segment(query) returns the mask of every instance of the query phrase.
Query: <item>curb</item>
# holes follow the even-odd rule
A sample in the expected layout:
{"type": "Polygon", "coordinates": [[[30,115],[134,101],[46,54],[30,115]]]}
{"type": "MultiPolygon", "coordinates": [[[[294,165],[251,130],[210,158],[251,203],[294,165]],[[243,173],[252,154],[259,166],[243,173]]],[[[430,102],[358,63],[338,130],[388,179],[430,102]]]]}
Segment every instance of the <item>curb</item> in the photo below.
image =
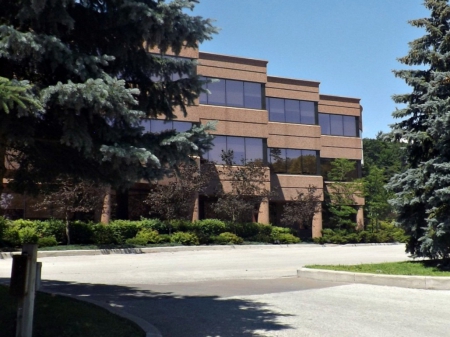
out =
{"type": "Polygon", "coordinates": [[[112,306],[105,303],[87,298],[63,293],[47,291],[47,290],[42,289],[39,291],[45,292],[49,294],[54,294],[67,297],[86,302],[90,303],[103,308],[107,310],[113,314],[121,317],[133,322],[139,326],[145,333],[147,337],[163,337],[161,333],[157,328],[147,321],[139,317],[125,311],[112,306]]]}
{"type": "Polygon", "coordinates": [[[450,277],[415,276],[397,275],[386,275],[363,273],[357,273],[338,271],[303,268],[302,268],[297,271],[297,277],[301,278],[325,281],[348,283],[354,283],[378,285],[390,286],[408,288],[435,290],[450,290],[450,277]]]}
{"type": "MultiPolygon", "coordinates": [[[[154,247],[144,248],[132,248],[110,249],[80,250],[66,250],[44,251],[38,251],[37,258],[49,257],[72,256],[89,256],[98,255],[127,254],[144,254],[170,252],[179,252],[208,250],[230,250],[239,249],[243,250],[250,249],[274,249],[278,248],[303,247],[322,249],[327,247],[370,246],[400,245],[401,243],[372,243],[367,244],[349,244],[345,245],[329,244],[322,245],[316,244],[289,244],[255,245],[235,245],[189,246],[154,247]]],[[[5,259],[12,258],[13,255],[21,255],[20,251],[15,252],[0,252],[0,260],[5,259]]]]}

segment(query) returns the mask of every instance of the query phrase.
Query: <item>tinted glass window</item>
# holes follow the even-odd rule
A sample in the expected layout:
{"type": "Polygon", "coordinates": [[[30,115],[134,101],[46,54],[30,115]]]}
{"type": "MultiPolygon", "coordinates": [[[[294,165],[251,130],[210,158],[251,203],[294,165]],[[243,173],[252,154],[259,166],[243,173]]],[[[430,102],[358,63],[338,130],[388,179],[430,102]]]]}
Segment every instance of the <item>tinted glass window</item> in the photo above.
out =
{"type": "Polygon", "coordinates": [[[328,114],[323,114],[319,113],[318,118],[319,116],[319,124],[321,128],[321,134],[329,135],[331,131],[330,130],[330,115],[328,114]]]}
{"type": "Polygon", "coordinates": [[[314,102],[302,101],[300,101],[301,119],[301,123],[305,124],[309,124],[313,125],[316,124],[315,117],[315,106],[314,102]]]}
{"type": "Polygon", "coordinates": [[[339,115],[330,115],[330,127],[331,135],[335,135],[342,136],[343,134],[343,116],[339,115]]]}
{"type": "Polygon", "coordinates": [[[227,80],[225,81],[226,85],[226,104],[227,106],[238,107],[243,107],[244,105],[243,83],[242,81],[227,80]]]}
{"type": "Polygon", "coordinates": [[[154,133],[158,133],[172,129],[172,124],[171,122],[167,122],[163,120],[151,120],[151,132],[154,133]]]}
{"type": "Polygon", "coordinates": [[[222,158],[222,150],[226,152],[226,137],[224,136],[216,136],[213,141],[213,147],[208,153],[208,160],[216,163],[221,164],[223,163],[222,158]]]}
{"type": "Polygon", "coordinates": [[[302,170],[303,174],[309,174],[314,175],[312,174],[317,174],[317,155],[316,151],[306,150],[302,150],[302,170]]]}
{"type": "Polygon", "coordinates": [[[302,174],[301,150],[290,149],[286,149],[286,155],[287,173],[292,174],[302,174]]]}
{"type": "Polygon", "coordinates": [[[263,144],[262,139],[258,138],[245,138],[246,163],[253,162],[254,162],[262,163],[263,157],[262,159],[263,151],[263,144]]]}
{"type": "Polygon", "coordinates": [[[144,133],[152,132],[151,131],[151,121],[148,119],[145,119],[141,120],[141,126],[145,127],[144,128],[144,133]]]}
{"type": "Polygon", "coordinates": [[[286,173],[286,150],[284,149],[274,148],[270,148],[269,151],[269,156],[268,156],[270,161],[271,167],[274,173],[286,173]]]}
{"type": "Polygon", "coordinates": [[[328,174],[331,169],[331,163],[332,159],[324,158],[320,158],[320,165],[321,175],[326,179],[324,180],[328,180],[328,174]]]}
{"type": "Polygon", "coordinates": [[[219,80],[218,82],[208,83],[207,89],[211,92],[208,96],[208,104],[219,105],[225,105],[226,102],[225,97],[225,81],[223,80],[219,80]]]}
{"type": "Polygon", "coordinates": [[[356,122],[356,118],[352,116],[343,116],[343,122],[344,136],[348,136],[355,137],[357,136],[356,122]]]}
{"type": "Polygon", "coordinates": [[[285,121],[284,112],[284,100],[282,99],[273,98],[269,98],[269,108],[268,106],[269,114],[269,119],[270,121],[279,122],[283,122],[285,121]]]}
{"type": "MultiPolygon", "coordinates": [[[[199,98],[199,102],[202,104],[206,104],[208,103],[207,94],[205,93],[201,93],[199,98]]],[[[205,89],[207,89],[207,83],[204,83],[202,87],[205,89]]],[[[203,77],[199,78],[203,81],[207,79],[203,77]]]]}
{"type": "Polygon", "coordinates": [[[260,83],[244,82],[244,85],[245,107],[249,108],[260,109],[262,108],[262,88],[260,83]]]}
{"type": "Polygon", "coordinates": [[[185,132],[191,129],[192,125],[192,123],[188,122],[173,121],[173,129],[174,129],[178,132],[185,132]]]}
{"type": "Polygon", "coordinates": [[[317,169],[318,158],[317,151],[311,150],[284,149],[276,148],[268,148],[268,156],[271,169],[273,173],[301,174],[308,175],[314,175],[318,174],[317,169]]]}
{"type": "Polygon", "coordinates": [[[238,165],[242,165],[245,164],[245,141],[243,137],[232,137],[228,136],[227,139],[227,150],[232,150],[234,155],[233,158],[233,162],[238,165]]]}
{"type": "Polygon", "coordinates": [[[299,123],[301,122],[300,113],[300,102],[296,100],[292,100],[286,99],[285,102],[285,121],[289,123],[299,123]]]}

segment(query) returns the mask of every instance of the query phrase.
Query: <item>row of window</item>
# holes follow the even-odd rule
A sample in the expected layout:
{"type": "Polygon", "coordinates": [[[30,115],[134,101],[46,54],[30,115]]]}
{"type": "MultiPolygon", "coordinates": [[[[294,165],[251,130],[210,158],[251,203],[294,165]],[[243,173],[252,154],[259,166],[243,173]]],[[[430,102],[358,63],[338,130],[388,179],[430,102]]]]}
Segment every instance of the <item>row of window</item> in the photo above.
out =
{"type": "Polygon", "coordinates": [[[206,104],[224,106],[249,108],[256,109],[262,109],[263,88],[261,83],[248,82],[235,80],[221,79],[221,80],[205,83],[204,88],[208,90],[211,94],[202,93],[200,96],[200,104],[206,104]]]}
{"type": "MultiPolygon", "coordinates": [[[[353,116],[348,116],[322,113],[316,114],[316,105],[314,102],[279,98],[267,97],[265,107],[269,113],[269,121],[276,122],[317,125],[317,121],[321,128],[321,133],[325,135],[329,135],[355,137],[359,136],[358,127],[358,119],[353,116]]],[[[209,94],[203,93],[200,96],[200,103],[204,104],[259,109],[263,109],[263,85],[259,83],[241,81],[225,79],[220,79],[203,85],[210,92],[209,94]]]]}
{"type": "Polygon", "coordinates": [[[236,165],[244,165],[251,162],[263,162],[263,139],[259,138],[240,137],[228,136],[216,136],[213,141],[214,146],[210,151],[205,154],[205,159],[223,165],[222,152],[233,151],[233,163],[236,165]]]}
{"type": "Polygon", "coordinates": [[[269,113],[269,121],[278,122],[304,124],[308,124],[312,125],[317,124],[316,119],[315,106],[314,102],[307,101],[303,101],[288,99],[275,98],[268,97],[266,100],[266,107],[269,113]]]}
{"type": "Polygon", "coordinates": [[[358,131],[358,121],[356,117],[352,116],[336,115],[332,114],[318,113],[319,124],[321,128],[321,134],[325,135],[346,136],[351,137],[355,137],[359,136],[358,131]]]}
{"type": "Polygon", "coordinates": [[[158,133],[165,131],[171,130],[175,130],[178,132],[185,132],[191,129],[192,125],[192,122],[176,121],[169,121],[153,119],[143,119],[141,122],[141,126],[143,126],[145,132],[158,133]]]}
{"type": "Polygon", "coordinates": [[[317,151],[309,150],[288,149],[278,148],[268,148],[268,163],[274,173],[300,174],[307,175],[314,175],[318,174],[318,155],[317,151]]]}

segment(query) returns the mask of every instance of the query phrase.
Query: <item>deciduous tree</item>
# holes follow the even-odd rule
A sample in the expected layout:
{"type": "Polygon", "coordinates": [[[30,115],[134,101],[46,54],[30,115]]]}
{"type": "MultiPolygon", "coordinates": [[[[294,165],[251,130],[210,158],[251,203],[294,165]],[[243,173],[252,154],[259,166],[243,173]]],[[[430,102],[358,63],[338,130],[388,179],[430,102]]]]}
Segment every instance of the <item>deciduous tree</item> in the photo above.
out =
{"type": "Polygon", "coordinates": [[[321,199],[317,192],[317,187],[313,186],[309,186],[305,194],[303,191],[297,191],[297,195],[288,202],[283,206],[283,211],[281,221],[285,226],[290,226],[295,227],[299,230],[303,227],[310,228],[314,217],[315,213],[319,211],[321,207],[321,199]]]}

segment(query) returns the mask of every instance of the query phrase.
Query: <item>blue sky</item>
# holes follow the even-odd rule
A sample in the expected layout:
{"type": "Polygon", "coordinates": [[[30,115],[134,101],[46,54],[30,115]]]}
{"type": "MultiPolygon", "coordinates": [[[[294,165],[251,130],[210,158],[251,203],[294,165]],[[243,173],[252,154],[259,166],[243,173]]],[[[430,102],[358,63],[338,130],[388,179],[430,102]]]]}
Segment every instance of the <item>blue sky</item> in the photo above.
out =
{"type": "Polygon", "coordinates": [[[210,41],[205,42],[199,47],[202,51],[268,60],[268,71],[269,75],[313,80],[320,81],[320,93],[344,96],[357,97],[361,99],[364,126],[363,137],[374,138],[378,131],[389,132],[389,125],[395,121],[391,116],[396,107],[390,96],[394,94],[409,92],[410,88],[391,73],[393,69],[406,69],[396,58],[406,55],[409,42],[424,35],[424,30],[410,26],[406,21],[429,16],[429,12],[422,4],[423,0],[200,0],[192,14],[215,19],[215,25],[222,30],[210,41]]]}

